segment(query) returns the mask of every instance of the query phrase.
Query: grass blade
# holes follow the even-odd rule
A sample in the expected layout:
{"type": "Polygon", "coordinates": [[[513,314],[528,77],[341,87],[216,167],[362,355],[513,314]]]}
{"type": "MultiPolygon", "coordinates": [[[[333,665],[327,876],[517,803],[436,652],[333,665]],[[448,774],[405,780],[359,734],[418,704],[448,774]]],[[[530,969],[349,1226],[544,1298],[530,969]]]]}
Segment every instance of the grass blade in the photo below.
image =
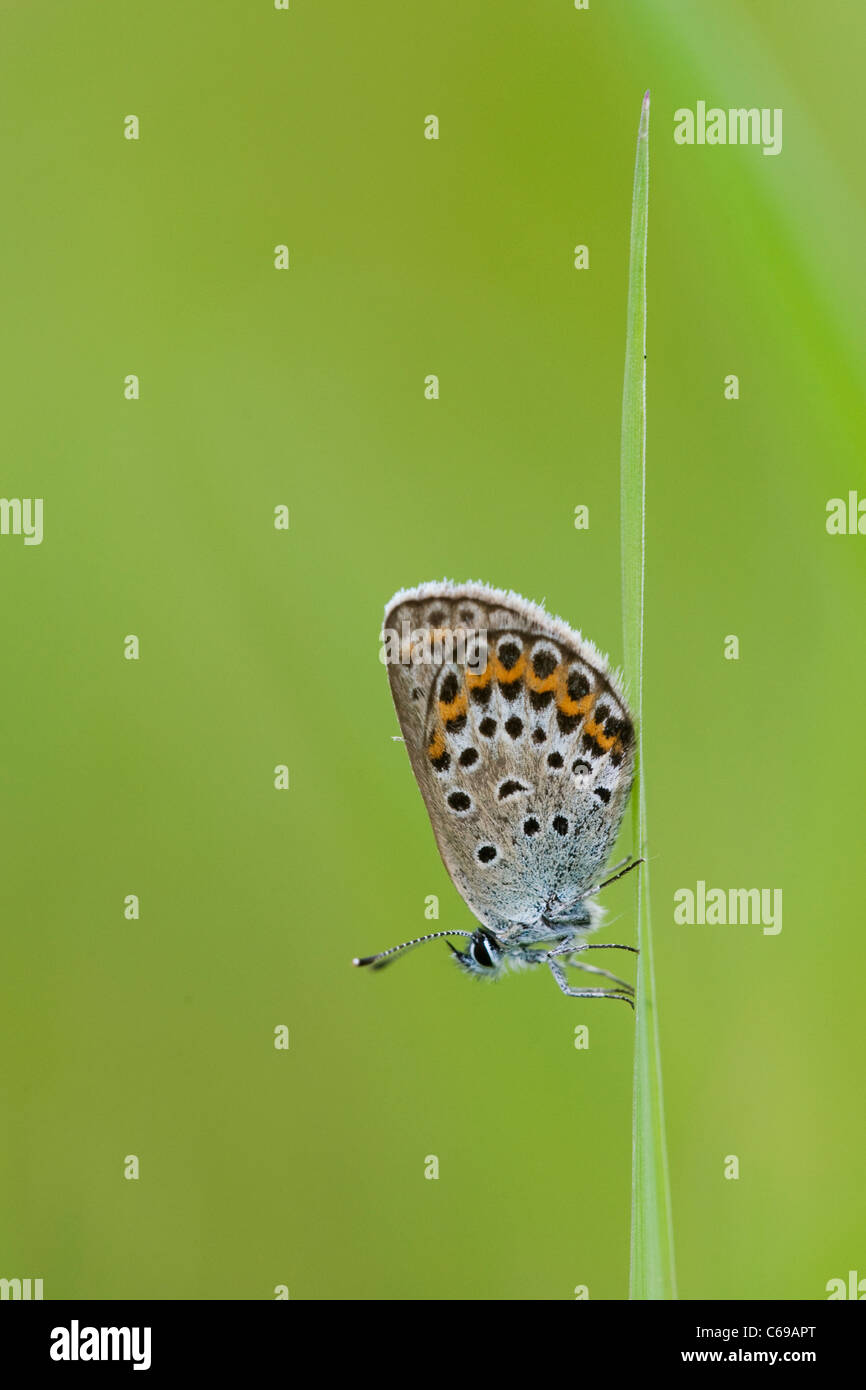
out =
{"type": "MultiPolygon", "coordinates": [[[[649,123],[650,93],[643,97],[637,147],[632,210],[621,454],[621,536],[625,670],[630,682],[638,733],[637,764],[632,799],[634,853],[640,853],[647,843],[646,802],[643,774],[643,657],[644,653],[646,368],[646,275],[649,169],[649,123]]],[[[630,1298],[643,1300],[676,1299],[673,1240],[653,962],[648,865],[644,863],[636,873],[638,957],[635,1041],[630,1298]]]]}

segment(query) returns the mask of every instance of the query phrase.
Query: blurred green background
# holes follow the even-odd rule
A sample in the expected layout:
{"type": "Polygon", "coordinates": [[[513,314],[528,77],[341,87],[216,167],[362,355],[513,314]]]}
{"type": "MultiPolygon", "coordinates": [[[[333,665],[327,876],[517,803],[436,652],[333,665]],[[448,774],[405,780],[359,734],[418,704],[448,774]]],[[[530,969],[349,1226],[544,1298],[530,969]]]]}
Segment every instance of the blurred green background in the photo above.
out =
{"type": "MultiPolygon", "coordinates": [[[[293,1299],[518,1299],[625,1298],[628,1284],[633,1018],[620,1006],[563,998],[545,971],[484,987],[461,977],[438,942],[377,977],[351,970],[350,959],[425,931],[424,897],[440,896],[439,928],[472,925],[441,864],[398,732],[377,644],[383,604],[397,588],[446,575],[511,587],[548,605],[621,660],[618,461],[631,181],[641,93],[652,88],[648,376],[647,770],[654,927],[679,1287],[686,1298],[824,1298],[826,1281],[863,1264],[862,968],[863,539],[826,534],[826,501],[866,487],[862,352],[864,181],[860,100],[866,15],[843,2],[700,3],[443,0],[436,4],[226,0],[7,4],[1,26],[3,495],[44,498],[44,544],[1,536],[3,682],[2,1277],[43,1277],[45,1297],[267,1299],[284,1283],[293,1299]],[[673,110],[697,103],[784,108],[783,152],[674,145],[673,110]],[[784,930],[673,925],[673,892],[708,886],[783,888],[784,930]],[[123,659],[125,635],[140,637],[140,661],[123,659]],[[589,1024],[590,1049],[574,1050],[575,1024],[589,1024]],[[722,658],[727,634],[740,637],[740,661],[722,658]],[[589,270],[573,269],[575,244],[589,245],[589,270]],[[724,400],[726,374],[740,376],[740,400],[724,400]],[[276,505],[290,507],[290,531],[273,529],[276,505]],[[123,398],[127,374],[140,375],[140,400],[123,398]],[[139,1156],[140,1180],[123,1178],[125,1155],[139,1156]],[[575,505],[590,507],[590,529],[574,530],[575,505]],[[439,116],[440,140],[424,139],[426,115],[439,116]],[[440,399],[424,399],[426,375],[439,375],[440,399]],[[273,1048],[277,1025],[290,1028],[289,1051],[273,1048]],[[127,114],[140,119],[138,142],[123,137],[127,114]]],[[[629,880],[606,891],[611,940],[635,938],[629,880]]]]}

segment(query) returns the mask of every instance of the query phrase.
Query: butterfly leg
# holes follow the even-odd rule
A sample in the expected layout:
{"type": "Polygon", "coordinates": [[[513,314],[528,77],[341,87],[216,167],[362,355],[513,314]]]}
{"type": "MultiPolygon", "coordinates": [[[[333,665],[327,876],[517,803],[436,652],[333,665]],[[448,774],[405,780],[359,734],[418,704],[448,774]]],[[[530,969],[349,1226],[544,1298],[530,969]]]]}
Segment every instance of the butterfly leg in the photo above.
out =
{"type": "Polygon", "coordinates": [[[629,854],[615,864],[609,867],[609,873],[614,874],[626,866],[630,864],[634,858],[633,854],[629,854]]]}
{"type": "Polygon", "coordinates": [[[576,951],[583,951],[591,949],[620,949],[629,951],[636,954],[640,954],[638,948],[620,943],[584,943],[571,948],[576,951]]]}
{"type": "Polygon", "coordinates": [[[614,867],[611,876],[600,883],[596,888],[592,889],[588,896],[594,896],[597,892],[623,877],[644,862],[643,858],[636,858],[629,856],[614,867]]]}
{"type": "MultiPolygon", "coordinates": [[[[634,994],[634,988],[625,980],[620,980],[619,974],[614,974],[608,970],[602,970],[601,966],[591,965],[585,960],[578,960],[570,959],[563,963],[573,966],[575,970],[587,970],[587,974],[603,974],[606,980],[612,980],[627,994],[634,994]]],[[[566,955],[566,952],[555,951],[554,955],[566,955]]]]}
{"type": "Polygon", "coordinates": [[[592,997],[601,997],[622,1000],[634,1008],[633,998],[628,994],[598,988],[588,989],[577,989],[568,985],[564,972],[555,960],[549,958],[548,963],[554,978],[564,994],[571,997],[587,998],[592,997]]]}
{"type": "Polygon", "coordinates": [[[549,953],[549,957],[556,956],[568,957],[564,963],[588,972],[606,977],[630,994],[634,993],[633,987],[627,982],[616,976],[611,972],[583,961],[573,958],[574,952],[581,948],[563,947],[549,953]]]}
{"type": "Polygon", "coordinates": [[[621,943],[592,943],[579,942],[569,945],[563,943],[560,950],[554,954],[563,954],[567,951],[580,952],[592,949],[620,949],[639,954],[639,948],[621,943]]]}

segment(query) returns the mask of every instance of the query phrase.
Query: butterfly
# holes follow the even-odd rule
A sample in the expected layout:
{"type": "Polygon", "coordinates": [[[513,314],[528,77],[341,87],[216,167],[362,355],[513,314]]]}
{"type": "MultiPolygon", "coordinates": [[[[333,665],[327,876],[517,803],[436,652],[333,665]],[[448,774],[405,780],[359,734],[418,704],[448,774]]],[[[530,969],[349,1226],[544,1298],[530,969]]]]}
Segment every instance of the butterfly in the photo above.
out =
{"type": "Polygon", "coordinates": [[[564,995],[621,999],[633,1006],[634,990],[627,982],[582,959],[589,950],[637,948],[615,944],[588,944],[582,939],[599,925],[604,910],[593,900],[598,891],[643,862],[630,856],[600,881],[623,816],[634,775],[636,744],[634,725],[618,678],[603,655],[577,631],[517,594],[479,584],[442,581],[397,592],[385,608],[382,652],[404,741],[444,864],[479,925],[472,931],[437,931],[352,963],[378,969],[423,942],[454,936],[469,938],[463,952],[448,942],[460,969],[479,978],[498,978],[510,967],[547,965],[564,995]],[[578,988],[567,983],[566,965],[608,979],[614,987],[578,988]]]}

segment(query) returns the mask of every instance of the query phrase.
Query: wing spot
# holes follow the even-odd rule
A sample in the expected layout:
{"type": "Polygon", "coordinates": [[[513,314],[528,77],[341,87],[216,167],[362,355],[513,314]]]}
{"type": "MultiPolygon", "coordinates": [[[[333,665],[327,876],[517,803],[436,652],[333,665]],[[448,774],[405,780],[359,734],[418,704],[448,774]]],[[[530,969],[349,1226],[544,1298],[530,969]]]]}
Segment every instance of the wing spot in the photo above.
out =
{"type": "Polygon", "coordinates": [[[556,658],[549,650],[541,649],[534,653],[532,659],[532,666],[535,676],[540,680],[546,680],[556,668],[557,664],[556,658]]]}
{"type": "Polygon", "coordinates": [[[567,680],[567,693],[570,699],[576,701],[581,699],[589,693],[590,689],[589,681],[584,673],[580,671],[571,671],[567,680]]]}
{"type": "Polygon", "coordinates": [[[441,732],[437,731],[427,750],[428,756],[435,771],[440,772],[447,772],[451,762],[451,757],[446,748],[444,737],[441,732]]]}
{"type": "Polygon", "coordinates": [[[497,721],[488,716],[481,720],[479,727],[479,731],[485,738],[491,738],[496,731],[497,725],[497,721]]]}
{"type": "Polygon", "coordinates": [[[457,677],[454,671],[448,671],[443,679],[440,691],[440,702],[450,705],[456,698],[458,694],[459,688],[457,677]]]}
{"type": "Polygon", "coordinates": [[[511,716],[505,723],[505,728],[510,737],[515,740],[522,734],[524,726],[522,720],[517,716],[511,716]]]}
{"type": "Polygon", "coordinates": [[[517,698],[522,686],[522,681],[526,668],[526,659],[519,644],[512,639],[503,639],[500,644],[493,664],[499,690],[502,696],[511,703],[517,698]]]}
{"type": "Polygon", "coordinates": [[[497,795],[499,800],[501,801],[519,793],[532,791],[530,787],[514,779],[505,779],[499,786],[497,795]]]}
{"type": "Polygon", "coordinates": [[[481,845],[477,852],[477,857],[481,863],[486,864],[493,862],[497,858],[498,852],[497,847],[490,845],[481,845]]]}
{"type": "Polygon", "coordinates": [[[516,665],[521,653],[520,647],[513,640],[506,640],[499,646],[498,653],[498,657],[499,661],[506,671],[511,671],[516,665]]]}
{"type": "Polygon", "coordinates": [[[540,827],[538,820],[535,817],[531,816],[524,821],[523,828],[524,834],[527,836],[531,836],[535,834],[539,831],[540,827]]]}
{"type": "Polygon", "coordinates": [[[471,798],[465,792],[459,791],[453,791],[447,798],[447,803],[450,809],[458,813],[466,813],[471,807],[471,798]]]}
{"type": "Polygon", "coordinates": [[[605,787],[599,786],[594,789],[594,793],[605,805],[610,801],[611,793],[609,789],[605,787]]]}
{"type": "Polygon", "coordinates": [[[538,710],[546,707],[553,699],[553,691],[539,692],[530,689],[530,703],[533,709],[538,710]]]}
{"type": "Polygon", "coordinates": [[[558,769],[562,767],[564,762],[562,755],[558,752],[553,752],[547,756],[547,764],[552,769],[558,769]]]}
{"type": "Polygon", "coordinates": [[[467,768],[472,766],[479,760],[479,755],[476,749],[472,747],[468,747],[462,751],[458,759],[460,766],[467,768]]]}

